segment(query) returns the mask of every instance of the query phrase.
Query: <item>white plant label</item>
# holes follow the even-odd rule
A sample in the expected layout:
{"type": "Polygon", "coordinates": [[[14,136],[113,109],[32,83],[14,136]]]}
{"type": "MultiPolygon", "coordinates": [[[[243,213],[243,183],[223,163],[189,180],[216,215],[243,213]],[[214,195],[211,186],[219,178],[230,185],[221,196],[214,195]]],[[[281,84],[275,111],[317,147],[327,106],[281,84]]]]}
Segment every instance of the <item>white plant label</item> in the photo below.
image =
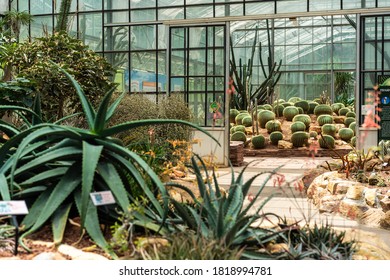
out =
{"type": "Polygon", "coordinates": [[[100,192],[96,192],[90,193],[91,198],[94,205],[97,206],[112,204],[114,204],[116,203],[112,193],[111,191],[102,191],[100,192]]]}
{"type": "Polygon", "coordinates": [[[0,201],[0,215],[24,215],[28,214],[28,209],[24,200],[19,200],[21,201],[0,201]]]}

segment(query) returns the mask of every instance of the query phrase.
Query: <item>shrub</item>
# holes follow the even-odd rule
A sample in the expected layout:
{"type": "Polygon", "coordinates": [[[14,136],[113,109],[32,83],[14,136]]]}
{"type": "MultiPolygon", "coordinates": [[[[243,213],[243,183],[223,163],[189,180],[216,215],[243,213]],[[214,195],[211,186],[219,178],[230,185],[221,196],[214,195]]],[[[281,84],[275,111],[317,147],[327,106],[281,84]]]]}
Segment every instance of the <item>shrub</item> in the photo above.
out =
{"type": "Polygon", "coordinates": [[[252,137],[251,142],[254,148],[256,149],[260,149],[265,147],[265,137],[261,135],[257,135],[252,137]]]}
{"type": "Polygon", "coordinates": [[[306,145],[308,145],[309,134],[303,131],[296,131],[298,132],[294,132],[291,136],[291,141],[294,147],[302,147],[306,145]]]}
{"type": "Polygon", "coordinates": [[[271,133],[269,137],[272,144],[277,145],[279,141],[279,140],[283,140],[283,133],[279,131],[275,131],[271,133]]]}
{"type": "Polygon", "coordinates": [[[283,112],[283,116],[285,117],[287,121],[292,121],[293,117],[299,114],[299,109],[294,106],[288,106],[284,108],[283,112]]]}
{"type": "Polygon", "coordinates": [[[314,114],[317,116],[324,115],[332,115],[333,113],[332,109],[329,105],[323,104],[319,104],[321,105],[316,106],[314,110],[314,114]]]}
{"type": "Polygon", "coordinates": [[[300,121],[296,121],[291,124],[290,128],[292,132],[293,133],[299,131],[305,131],[306,129],[306,127],[304,123],[300,121]]]}
{"type": "Polygon", "coordinates": [[[330,135],[322,135],[319,139],[319,144],[321,148],[328,149],[333,149],[335,146],[335,139],[330,135]]]}

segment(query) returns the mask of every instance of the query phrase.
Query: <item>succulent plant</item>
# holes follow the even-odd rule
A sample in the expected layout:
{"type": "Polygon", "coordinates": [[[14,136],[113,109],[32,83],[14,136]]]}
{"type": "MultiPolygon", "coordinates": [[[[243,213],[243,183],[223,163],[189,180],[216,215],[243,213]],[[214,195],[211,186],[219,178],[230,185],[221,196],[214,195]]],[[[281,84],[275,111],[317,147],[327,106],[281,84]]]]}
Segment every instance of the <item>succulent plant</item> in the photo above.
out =
{"type": "Polygon", "coordinates": [[[332,115],[333,113],[332,109],[329,105],[323,104],[319,104],[319,105],[315,107],[314,112],[314,113],[316,116],[325,115],[325,114],[328,115],[332,115]]]}
{"type": "Polygon", "coordinates": [[[266,123],[265,128],[266,128],[268,133],[272,133],[274,131],[282,131],[281,124],[278,120],[271,120],[266,123]]]}
{"type": "Polygon", "coordinates": [[[353,136],[350,141],[350,144],[354,147],[356,147],[357,137],[355,136],[353,136]]]}
{"type": "Polygon", "coordinates": [[[277,99],[279,100],[275,100],[273,103],[274,105],[281,104],[285,103],[286,101],[283,99],[277,99]]]}
{"type": "Polygon", "coordinates": [[[277,145],[279,141],[283,139],[283,133],[279,131],[275,131],[270,134],[269,138],[272,144],[277,145]]]}
{"type": "Polygon", "coordinates": [[[293,122],[290,127],[292,132],[293,133],[299,131],[304,131],[306,130],[306,126],[303,122],[299,121],[295,121],[297,122],[293,122]]]}
{"type": "Polygon", "coordinates": [[[294,132],[291,136],[291,141],[294,147],[302,147],[306,145],[308,145],[309,133],[307,133],[303,131],[296,131],[298,132],[294,132]]]}
{"type": "Polygon", "coordinates": [[[316,98],[312,101],[315,102],[319,104],[323,104],[321,98],[316,98]]]}
{"type": "Polygon", "coordinates": [[[320,126],[323,126],[325,124],[333,124],[333,117],[330,115],[321,115],[317,117],[317,121],[320,126]]]}
{"type": "Polygon", "coordinates": [[[264,104],[261,106],[263,106],[265,110],[272,111],[273,111],[273,106],[269,104],[264,104]]]}
{"type": "Polygon", "coordinates": [[[349,142],[354,135],[354,131],[352,129],[348,128],[341,128],[338,132],[340,139],[344,141],[349,142]]]}
{"type": "Polygon", "coordinates": [[[235,119],[236,117],[240,112],[236,109],[230,109],[229,116],[230,123],[235,123],[235,119]]]}
{"type": "Polygon", "coordinates": [[[234,132],[236,132],[240,131],[245,133],[246,132],[245,127],[244,125],[237,125],[232,128],[234,128],[234,132]]]}
{"type": "Polygon", "coordinates": [[[289,102],[285,102],[281,104],[285,107],[291,106],[294,106],[294,103],[289,102]]]}
{"type": "Polygon", "coordinates": [[[299,97],[291,97],[288,101],[288,102],[294,103],[298,101],[303,100],[299,97]]]}
{"type": "Polygon", "coordinates": [[[246,126],[244,127],[248,127],[252,126],[252,117],[249,115],[245,116],[242,120],[242,125],[246,126]]]}
{"type": "Polygon", "coordinates": [[[348,112],[347,113],[345,116],[347,117],[351,117],[356,118],[356,113],[352,111],[348,112]]]}
{"type": "Polygon", "coordinates": [[[335,103],[331,105],[331,106],[333,113],[339,114],[338,113],[340,109],[345,107],[343,103],[335,103]]]}
{"type": "Polygon", "coordinates": [[[238,114],[235,119],[235,123],[238,125],[242,125],[242,121],[244,117],[249,116],[250,116],[248,112],[242,112],[238,114]]]}
{"type": "Polygon", "coordinates": [[[278,116],[283,116],[283,111],[285,107],[283,105],[279,104],[277,105],[275,105],[273,109],[273,112],[278,116]]]}
{"type": "Polygon", "coordinates": [[[297,107],[293,106],[288,106],[286,107],[285,107],[283,111],[283,115],[286,119],[288,121],[292,121],[293,117],[299,114],[299,111],[297,107]]]}
{"type": "Polygon", "coordinates": [[[236,131],[238,132],[234,132],[231,136],[231,141],[241,141],[245,143],[247,139],[245,133],[240,131],[236,131]]]}
{"type": "Polygon", "coordinates": [[[356,132],[356,122],[353,122],[347,127],[353,130],[355,136],[356,132]]]}
{"type": "Polygon", "coordinates": [[[300,121],[304,123],[306,127],[306,130],[309,129],[311,123],[311,119],[309,115],[305,114],[299,114],[295,116],[294,117],[292,121],[294,122],[299,121],[300,121]]]}
{"type": "Polygon", "coordinates": [[[309,133],[309,137],[311,138],[313,138],[317,139],[318,133],[317,132],[313,130],[314,131],[310,131],[309,133]]]}
{"type": "Polygon", "coordinates": [[[309,104],[309,109],[307,113],[310,114],[314,114],[314,110],[317,105],[319,105],[319,103],[312,101],[310,101],[309,104]]]}
{"type": "Polygon", "coordinates": [[[265,128],[266,123],[271,120],[273,120],[275,119],[275,115],[272,111],[264,110],[265,111],[261,111],[258,115],[258,121],[260,125],[261,128],[265,128]]]}
{"type": "Polygon", "coordinates": [[[321,129],[322,130],[322,134],[325,135],[330,135],[334,137],[335,136],[337,131],[337,127],[333,124],[324,124],[321,129]]]}
{"type": "Polygon", "coordinates": [[[260,149],[265,147],[265,137],[262,135],[255,135],[257,136],[253,136],[251,140],[252,144],[255,149],[260,149]]]}
{"type": "Polygon", "coordinates": [[[350,124],[357,121],[356,120],[356,119],[351,117],[347,117],[344,122],[345,126],[348,127],[349,127],[350,124]]]}
{"type": "Polygon", "coordinates": [[[318,141],[321,148],[327,149],[331,148],[332,150],[335,146],[335,139],[330,135],[322,135],[322,137],[320,137],[318,141]]]}
{"type": "Polygon", "coordinates": [[[299,114],[304,114],[304,110],[300,107],[297,107],[299,114]]]}
{"type": "Polygon", "coordinates": [[[305,114],[306,113],[309,111],[309,102],[305,100],[301,100],[294,103],[294,105],[295,107],[302,108],[305,114]]]}
{"type": "Polygon", "coordinates": [[[230,128],[230,134],[233,134],[235,131],[235,127],[234,126],[230,128]]]}
{"type": "Polygon", "coordinates": [[[347,113],[351,111],[349,108],[345,107],[343,108],[342,108],[338,111],[338,115],[341,116],[346,116],[347,113]]]}

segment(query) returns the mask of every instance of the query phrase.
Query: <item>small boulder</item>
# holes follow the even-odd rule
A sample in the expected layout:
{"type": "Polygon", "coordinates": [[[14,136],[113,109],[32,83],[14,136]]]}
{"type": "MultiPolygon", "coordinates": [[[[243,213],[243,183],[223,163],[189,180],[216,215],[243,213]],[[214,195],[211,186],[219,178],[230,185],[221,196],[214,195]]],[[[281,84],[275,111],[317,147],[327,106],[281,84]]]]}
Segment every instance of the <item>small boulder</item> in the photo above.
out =
{"type": "Polygon", "coordinates": [[[356,200],[345,198],[340,202],[339,209],[340,214],[341,214],[353,220],[358,219],[360,219],[363,215],[369,208],[366,204],[367,203],[357,200],[356,200]]]}
{"type": "Polygon", "coordinates": [[[377,203],[377,190],[376,188],[370,189],[371,188],[366,188],[364,192],[364,196],[366,204],[372,207],[376,207],[377,203]]]}
{"type": "Polygon", "coordinates": [[[359,185],[355,184],[357,185],[351,185],[348,189],[348,190],[346,194],[346,198],[354,200],[360,200],[363,196],[364,187],[363,185],[359,185]]]}
{"type": "Polygon", "coordinates": [[[333,119],[336,124],[343,124],[344,128],[345,127],[344,122],[345,124],[345,118],[347,117],[343,116],[333,116],[333,119]]]}
{"type": "Polygon", "coordinates": [[[390,198],[388,197],[386,197],[381,200],[379,202],[383,212],[387,212],[390,211],[390,198]]]}
{"type": "Polygon", "coordinates": [[[380,221],[380,226],[384,228],[389,229],[390,227],[390,211],[387,211],[380,221]]]}
{"type": "Polygon", "coordinates": [[[283,140],[279,140],[278,143],[278,148],[281,149],[291,149],[293,148],[293,144],[290,142],[283,140]]]}

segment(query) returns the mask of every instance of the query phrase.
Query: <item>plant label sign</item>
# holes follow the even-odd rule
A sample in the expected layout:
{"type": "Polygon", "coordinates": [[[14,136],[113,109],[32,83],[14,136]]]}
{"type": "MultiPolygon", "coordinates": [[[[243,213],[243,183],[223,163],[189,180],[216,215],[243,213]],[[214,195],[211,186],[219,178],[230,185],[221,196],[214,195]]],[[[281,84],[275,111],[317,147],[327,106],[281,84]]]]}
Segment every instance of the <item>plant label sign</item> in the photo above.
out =
{"type": "Polygon", "coordinates": [[[94,205],[97,206],[112,204],[114,204],[116,203],[112,193],[111,191],[102,191],[100,192],[96,192],[90,193],[91,198],[94,205]]]}
{"type": "Polygon", "coordinates": [[[25,202],[25,201],[20,200],[22,201],[0,201],[0,216],[5,215],[24,215],[28,214],[28,209],[25,202]]]}
{"type": "Polygon", "coordinates": [[[380,122],[379,123],[381,127],[382,128],[378,130],[378,140],[390,140],[390,75],[379,75],[378,77],[378,81],[380,93],[379,98],[379,106],[380,110],[378,114],[380,118],[380,122]]]}

